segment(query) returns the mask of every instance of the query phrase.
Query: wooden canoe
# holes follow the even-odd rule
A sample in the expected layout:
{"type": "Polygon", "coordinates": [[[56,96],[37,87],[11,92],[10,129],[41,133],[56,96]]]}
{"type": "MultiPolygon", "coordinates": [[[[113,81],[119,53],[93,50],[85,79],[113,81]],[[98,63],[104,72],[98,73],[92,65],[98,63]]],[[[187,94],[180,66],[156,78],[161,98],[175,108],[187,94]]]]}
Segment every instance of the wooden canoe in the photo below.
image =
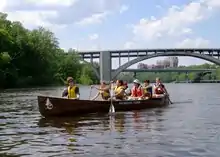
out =
{"type": "MultiPolygon", "coordinates": [[[[46,117],[67,116],[75,116],[80,114],[99,113],[108,113],[110,105],[110,101],[106,101],[96,100],[95,101],[91,100],[76,100],[64,98],[55,97],[47,96],[38,96],[38,102],[39,110],[42,116],[46,117]]],[[[116,112],[119,111],[127,111],[144,109],[151,108],[163,107],[169,104],[169,100],[168,96],[164,95],[166,96],[156,98],[152,98],[147,100],[133,100],[113,101],[113,102],[116,112]]]]}

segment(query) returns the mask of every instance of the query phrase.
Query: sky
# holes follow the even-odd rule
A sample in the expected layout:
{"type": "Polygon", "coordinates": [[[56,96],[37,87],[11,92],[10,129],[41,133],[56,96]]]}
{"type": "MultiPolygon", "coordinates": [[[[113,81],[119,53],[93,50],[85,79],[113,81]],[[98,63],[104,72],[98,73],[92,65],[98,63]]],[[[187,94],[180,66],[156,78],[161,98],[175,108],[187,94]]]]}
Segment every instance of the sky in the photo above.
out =
{"type": "MultiPolygon", "coordinates": [[[[220,0],[133,0],[1,0],[0,11],[8,14],[8,19],[14,21],[21,21],[26,28],[33,29],[42,26],[47,28],[54,32],[60,43],[60,47],[65,49],[74,48],[80,51],[128,49],[171,48],[218,48],[220,44],[220,31],[218,31],[220,23],[220,0]]],[[[206,61],[190,57],[179,57],[179,61],[180,65],[202,64],[206,61]]],[[[141,63],[154,64],[162,58],[157,57],[152,59],[147,60],[141,63]]],[[[118,60],[113,60],[113,64],[115,68],[118,66],[118,60]]],[[[125,63],[127,60],[123,58],[122,63],[125,63]]],[[[134,64],[132,68],[137,67],[134,64]]]]}

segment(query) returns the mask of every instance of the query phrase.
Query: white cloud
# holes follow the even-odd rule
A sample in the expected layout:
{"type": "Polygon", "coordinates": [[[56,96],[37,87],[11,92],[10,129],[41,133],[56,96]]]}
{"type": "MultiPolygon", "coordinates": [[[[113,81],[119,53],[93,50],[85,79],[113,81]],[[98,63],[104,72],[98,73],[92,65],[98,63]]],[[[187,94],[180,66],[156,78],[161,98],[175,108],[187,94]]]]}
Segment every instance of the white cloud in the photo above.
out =
{"type": "Polygon", "coordinates": [[[99,35],[97,34],[91,34],[93,35],[89,35],[89,40],[95,40],[99,38],[99,35]]]}
{"type": "Polygon", "coordinates": [[[132,42],[126,42],[124,46],[125,49],[130,49],[134,47],[136,45],[132,42]]]}
{"type": "Polygon", "coordinates": [[[213,8],[217,7],[220,7],[220,1],[218,0],[204,0],[205,3],[210,7],[215,7],[213,8]]]}
{"type": "Polygon", "coordinates": [[[55,17],[57,16],[57,12],[55,11],[48,11],[44,10],[46,11],[20,11],[12,12],[8,12],[8,18],[13,21],[17,21],[18,20],[24,24],[24,25],[28,27],[35,26],[51,26],[51,25],[48,21],[44,19],[46,16],[49,17],[55,17]]]}
{"type": "Polygon", "coordinates": [[[99,24],[109,15],[119,9],[121,0],[98,0],[94,1],[84,0],[63,0],[65,1],[57,0],[37,0],[39,1],[31,0],[1,0],[0,11],[6,12],[9,16],[9,20],[14,20],[21,21],[26,27],[33,26],[46,26],[55,27],[53,26],[60,27],[57,25],[61,25],[61,29],[65,25],[79,24],[80,26],[90,24],[99,24]]]}
{"type": "Polygon", "coordinates": [[[191,34],[193,32],[191,28],[183,28],[181,32],[184,34],[191,34]]]}
{"type": "Polygon", "coordinates": [[[163,7],[160,5],[156,5],[156,8],[161,9],[163,7]]]}
{"type": "Polygon", "coordinates": [[[126,5],[122,5],[119,11],[121,13],[122,13],[126,12],[129,8],[130,7],[126,5]]]}
{"type": "Polygon", "coordinates": [[[49,6],[53,5],[64,6],[70,6],[77,2],[79,0],[36,0],[38,1],[34,0],[26,0],[27,3],[32,3],[36,5],[37,6],[49,6]]]}
{"type": "MultiPolygon", "coordinates": [[[[198,1],[194,1],[182,7],[174,6],[168,9],[167,13],[164,17],[160,18],[156,18],[152,16],[149,18],[144,18],[140,19],[139,23],[133,25],[132,29],[133,37],[130,41],[126,42],[124,46],[125,48],[129,47],[130,48],[145,47],[142,45],[146,45],[146,43],[152,43],[155,45],[160,40],[164,40],[164,42],[171,41],[169,42],[173,44],[167,44],[167,46],[175,47],[175,44],[180,38],[193,33],[193,31],[191,27],[195,24],[208,18],[214,13],[214,10],[220,8],[220,0],[202,0],[198,1]]],[[[179,47],[185,46],[194,47],[207,46],[209,42],[199,37],[195,39],[188,38],[177,44],[179,47]]]]}
{"type": "Polygon", "coordinates": [[[93,14],[89,17],[87,17],[75,23],[76,24],[81,26],[85,26],[86,24],[86,26],[92,24],[99,24],[103,22],[103,21],[107,16],[108,14],[109,16],[109,12],[105,12],[101,13],[93,14]]]}
{"type": "Polygon", "coordinates": [[[202,38],[197,38],[193,39],[187,38],[185,39],[181,42],[177,43],[177,44],[176,46],[180,48],[205,48],[209,47],[210,42],[208,41],[210,40],[206,40],[202,38]]]}
{"type": "Polygon", "coordinates": [[[138,38],[141,38],[147,40],[151,40],[157,38],[159,33],[162,36],[168,35],[173,36],[171,35],[176,35],[181,29],[186,28],[192,24],[204,19],[207,12],[206,8],[203,6],[198,2],[193,2],[185,6],[182,10],[178,7],[176,6],[172,6],[168,11],[167,15],[164,17],[160,19],[152,18],[148,20],[149,19],[141,19],[139,23],[133,27],[133,31],[134,35],[138,38]]]}

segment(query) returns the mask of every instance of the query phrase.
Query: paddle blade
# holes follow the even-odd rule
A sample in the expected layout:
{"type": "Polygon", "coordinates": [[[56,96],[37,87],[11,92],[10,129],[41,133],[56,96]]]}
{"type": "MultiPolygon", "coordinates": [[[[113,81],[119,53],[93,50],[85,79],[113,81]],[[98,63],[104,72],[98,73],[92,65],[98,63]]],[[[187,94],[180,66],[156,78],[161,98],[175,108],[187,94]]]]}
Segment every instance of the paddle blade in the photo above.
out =
{"type": "Polygon", "coordinates": [[[114,104],[111,104],[109,109],[109,113],[112,113],[110,114],[115,113],[115,109],[113,105],[114,104]]]}

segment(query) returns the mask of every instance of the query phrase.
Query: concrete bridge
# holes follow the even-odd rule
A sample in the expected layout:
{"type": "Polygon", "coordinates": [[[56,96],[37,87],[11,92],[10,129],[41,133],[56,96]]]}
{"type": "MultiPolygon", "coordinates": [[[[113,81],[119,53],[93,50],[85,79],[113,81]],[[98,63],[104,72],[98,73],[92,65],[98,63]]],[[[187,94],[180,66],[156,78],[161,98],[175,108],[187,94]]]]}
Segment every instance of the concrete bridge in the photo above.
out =
{"type": "Polygon", "coordinates": [[[164,56],[188,56],[198,58],[220,65],[220,48],[216,49],[201,49],[191,48],[189,49],[146,49],[124,50],[114,50],[98,51],[82,52],[78,52],[82,59],[90,59],[90,63],[94,63],[93,62],[94,59],[99,58],[100,67],[99,71],[94,67],[93,66],[94,72],[95,72],[97,77],[103,80],[109,81],[115,78],[118,74],[126,69],[132,65],[145,60],[157,57],[164,56]],[[112,58],[119,58],[119,68],[113,71],[112,68],[112,58]],[[121,65],[121,58],[128,58],[128,62],[121,65]],[[137,58],[131,60],[130,57],[135,57],[137,58]]]}

